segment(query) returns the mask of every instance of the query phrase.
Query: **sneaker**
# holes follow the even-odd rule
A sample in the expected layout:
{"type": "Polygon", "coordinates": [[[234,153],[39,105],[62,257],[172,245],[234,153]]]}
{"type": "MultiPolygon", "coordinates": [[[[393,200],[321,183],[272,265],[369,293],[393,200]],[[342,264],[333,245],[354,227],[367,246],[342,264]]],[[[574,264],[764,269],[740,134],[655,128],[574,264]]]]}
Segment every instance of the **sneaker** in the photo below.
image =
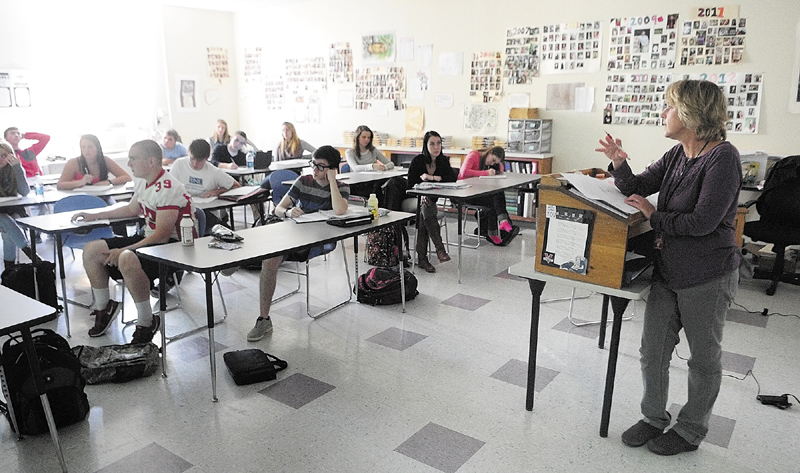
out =
{"type": "Polygon", "coordinates": [[[224,269],[220,271],[220,275],[221,274],[225,276],[230,276],[237,272],[239,268],[239,266],[235,266],[233,267],[224,269]]]}
{"type": "Polygon", "coordinates": [[[670,429],[669,431],[654,438],[647,442],[648,449],[654,453],[667,456],[685,452],[694,451],[698,449],[698,445],[691,444],[677,433],[674,429],[670,429]]]}
{"type": "Polygon", "coordinates": [[[150,327],[145,327],[137,325],[132,337],[130,344],[145,344],[151,342],[155,334],[160,328],[160,316],[153,314],[153,322],[150,327]]]}
{"type": "Polygon", "coordinates": [[[247,341],[253,342],[258,341],[262,339],[268,334],[272,332],[273,326],[271,318],[258,317],[253,329],[251,329],[247,336],[247,341]]]}
{"type": "Polygon", "coordinates": [[[633,447],[639,447],[646,444],[651,440],[661,435],[664,429],[660,429],[648,423],[643,420],[639,420],[636,424],[631,427],[624,432],[621,437],[623,442],[627,445],[633,447]]]}
{"type": "Polygon", "coordinates": [[[101,310],[94,310],[90,315],[95,317],[95,325],[90,329],[88,333],[90,337],[97,337],[101,336],[107,332],[111,324],[118,314],[120,307],[120,303],[113,300],[109,300],[105,308],[101,310]]]}

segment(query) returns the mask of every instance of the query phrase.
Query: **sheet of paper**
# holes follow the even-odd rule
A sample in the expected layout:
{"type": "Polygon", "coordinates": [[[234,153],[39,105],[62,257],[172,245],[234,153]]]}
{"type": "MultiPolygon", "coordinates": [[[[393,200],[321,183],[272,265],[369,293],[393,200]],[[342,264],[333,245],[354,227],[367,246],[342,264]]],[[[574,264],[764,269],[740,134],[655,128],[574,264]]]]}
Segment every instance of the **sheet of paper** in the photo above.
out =
{"type": "Polygon", "coordinates": [[[342,215],[338,215],[332,210],[322,210],[318,212],[320,214],[326,217],[326,219],[344,219],[348,218],[365,216],[369,215],[369,210],[365,207],[349,207],[342,215]]]}
{"type": "Polygon", "coordinates": [[[237,188],[231,189],[221,194],[221,196],[237,197],[244,196],[259,189],[261,186],[242,186],[237,188]]]}
{"type": "Polygon", "coordinates": [[[442,53],[439,57],[439,75],[446,76],[459,76],[463,74],[463,53],[442,53]]]}
{"type": "Polygon", "coordinates": [[[509,94],[508,99],[508,108],[529,108],[530,104],[530,99],[528,93],[518,93],[516,94],[509,94]]]}
{"type": "Polygon", "coordinates": [[[594,87],[577,87],[575,90],[575,111],[587,113],[592,111],[594,100],[594,87]]]}
{"type": "Polygon", "coordinates": [[[417,51],[418,65],[423,68],[429,68],[432,64],[432,45],[421,45],[416,47],[417,51]]]}
{"type": "Polygon", "coordinates": [[[553,263],[559,266],[561,266],[568,262],[579,262],[585,260],[585,251],[588,238],[588,233],[589,225],[585,223],[581,223],[555,218],[549,218],[548,222],[546,251],[555,255],[553,263]]]}
{"type": "Polygon", "coordinates": [[[405,38],[399,38],[397,48],[397,61],[413,61],[414,57],[414,37],[407,37],[405,38]]]}
{"type": "MultiPolygon", "coordinates": [[[[639,211],[636,208],[625,203],[626,197],[615,186],[612,179],[598,179],[578,173],[571,174],[563,173],[562,176],[569,182],[582,194],[590,199],[603,201],[609,205],[630,215],[639,211]]],[[[657,193],[647,197],[648,201],[655,206],[657,205],[658,194],[657,193]]]]}
{"type": "Polygon", "coordinates": [[[441,94],[436,94],[435,99],[435,106],[438,108],[452,108],[454,103],[454,97],[452,93],[443,93],[441,94]]]}
{"type": "Polygon", "coordinates": [[[218,199],[216,198],[218,197],[192,197],[192,201],[196,204],[203,204],[210,203],[218,199]]]}

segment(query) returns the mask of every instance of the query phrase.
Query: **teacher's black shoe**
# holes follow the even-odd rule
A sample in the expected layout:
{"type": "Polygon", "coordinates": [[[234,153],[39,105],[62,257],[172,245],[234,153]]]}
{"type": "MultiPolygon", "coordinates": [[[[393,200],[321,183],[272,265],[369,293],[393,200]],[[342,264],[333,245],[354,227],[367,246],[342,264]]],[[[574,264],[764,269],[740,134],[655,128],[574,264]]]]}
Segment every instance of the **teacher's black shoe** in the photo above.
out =
{"type": "Polygon", "coordinates": [[[639,447],[646,444],[650,441],[662,435],[663,430],[651,425],[643,420],[639,420],[636,424],[631,427],[624,432],[621,437],[622,441],[627,445],[633,447],[639,447]]]}
{"type": "Polygon", "coordinates": [[[647,448],[655,454],[668,456],[680,453],[694,451],[698,449],[698,445],[691,444],[671,428],[669,431],[647,442],[647,448]]]}

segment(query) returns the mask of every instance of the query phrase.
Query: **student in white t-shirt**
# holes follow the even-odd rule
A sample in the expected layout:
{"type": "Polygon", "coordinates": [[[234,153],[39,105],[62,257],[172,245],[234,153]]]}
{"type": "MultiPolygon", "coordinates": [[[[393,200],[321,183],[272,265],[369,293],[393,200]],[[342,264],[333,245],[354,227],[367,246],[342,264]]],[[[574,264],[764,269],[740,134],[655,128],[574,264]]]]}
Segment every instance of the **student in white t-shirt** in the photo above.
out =
{"type": "MultiPolygon", "coordinates": [[[[187,157],[177,159],[170,172],[178,181],[182,182],[192,197],[216,197],[225,192],[240,185],[235,179],[224,171],[212,165],[208,161],[211,151],[208,141],[197,139],[190,144],[187,157]]],[[[206,212],[206,234],[210,233],[210,229],[215,225],[223,222],[218,216],[211,212],[206,212]]]]}

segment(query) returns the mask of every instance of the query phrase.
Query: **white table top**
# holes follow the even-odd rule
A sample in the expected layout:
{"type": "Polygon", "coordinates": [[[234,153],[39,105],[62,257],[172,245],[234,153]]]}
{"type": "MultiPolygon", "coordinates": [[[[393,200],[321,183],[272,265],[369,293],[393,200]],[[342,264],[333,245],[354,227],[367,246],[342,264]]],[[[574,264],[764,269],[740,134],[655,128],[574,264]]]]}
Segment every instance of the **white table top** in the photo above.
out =
{"type": "Polygon", "coordinates": [[[541,175],[536,174],[516,173],[503,173],[507,178],[485,178],[475,177],[457,181],[457,182],[466,184],[471,187],[456,189],[443,188],[423,190],[410,189],[406,192],[410,195],[424,195],[444,197],[455,199],[466,199],[486,195],[538,181],[541,179],[541,175]]]}
{"type": "Polygon", "coordinates": [[[55,319],[57,315],[56,309],[24,295],[4,286],[0,286],[0,298],[3,304],[3,309],[0,314],[0,335],[5,335],[19,331],[25,326],[30,327],[36,325],[55,319]]]}
{"type": "Polygon", "coordinates": [[[100,197],[129,195],[133,195],[133,188],[124,184],[106,188],[101,191],[90,191],[85,188],[79,188],[74,190],[64,191],[57,190],[53,187],[45,187],[45,194],[40,198],[32,191],[26,196],[11,200],[5,200],[0,203],[0,207],[27,206],[32,206],[40,204],[52,204],[65,197],[73,195],[83,195],[81,194],[95,195],[100,197]]]}
{"type": "Polygon", "coordinates": [[[294,159],[290,159],[278,161],[273,161],[270,166],[269,169],[273,171],[283,169],[300,169],[305,167],[309,167],[309,160],[311,159],[311,155],[307,157],[294,159]]]}
{"type": "Polygon", "coordinates": [[[17,223],[26,228],[32,228],[38,231],[50,234],[67,232],[79,229],[89,229],[108,226],[112,223],[137,221],[143,217],[138,217],[111,219],[107,221],[88,222],[80,225],[76,224],[71,221],[72,216],[79,212],[93,213],[94,212],[101,212],[128,205],[128,203],[118,203],[112,206],[93,209],[81,210],[51,214],[46,214],[16,219],[17,223]]]}
{"type": "Polygon", "coordinates": [[[527,279],[531,279],[559,284],[584,290],[597,292],[605,295],[618,297],[630,300],[642,300],[650,291],[651,278],[646,276],[647,273],[633,280],[630,285],[619,289],[584,282],[535,271],[535,259],[531,258],[523,261],[512,266],[507,270],[509,274],[527,279]]]}

